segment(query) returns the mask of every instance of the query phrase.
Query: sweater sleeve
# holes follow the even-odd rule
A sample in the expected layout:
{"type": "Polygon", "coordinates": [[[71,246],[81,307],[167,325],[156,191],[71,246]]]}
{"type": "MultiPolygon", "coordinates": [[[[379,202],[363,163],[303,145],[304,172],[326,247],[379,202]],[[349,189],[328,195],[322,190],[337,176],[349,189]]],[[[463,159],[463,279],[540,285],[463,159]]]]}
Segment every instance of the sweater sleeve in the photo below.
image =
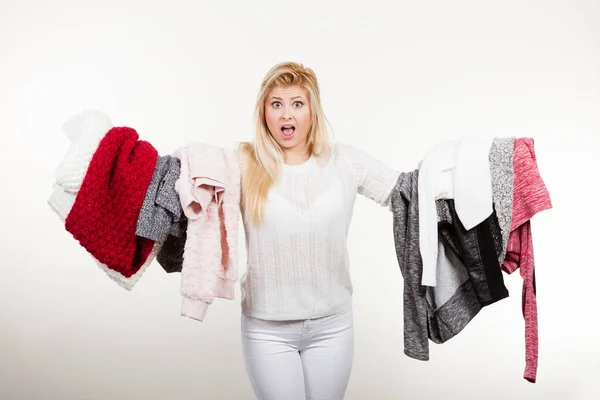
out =
{"type": "Polygon", "coordinates": [[[526,364],[523,377],[530,382],[536,382],[538,359],[538,326],[534,258],[533,243],[530,220],[538,213],[552,208],[552,203],[549,192],[542,178],[537,164],[533,138],[519,138],[514,141],[514,156],[513,160],[514,178],[511,232],[508,241],[503,268],[506,272],[510,273],[519,268],[523,279],[522,302],[523,315],[525,322],[525,340],[526,364]]]}
{"type": "Polygon", "coordinates": [[[425,294],[425,287],[420,285],[421,269],[421,260],[418,244],[418,220],[419,216],[417,199],[418,195],[417,188],[418,170],[411,173],[405,173],[401,174],[391,196],[391,208],[394,216],[393,229],[397,258],[404,282],[403,298],[404,318],[404,352],[407,356],[417,360],[425,361],[429,360],[428,321],[427,306],[425,294]]]}
{"type": "Polygon", "coordinates": [[[346,144],[338,144],[338,149],[345,154],[349,161],[356,178],[358,193],[374,201],[378,204],[384,207],[389,207],[390,203],[391,193],[399,176],[399,172],[387,166],[380,160],[374,156],[362,150],[358,149],[346,144]]]}

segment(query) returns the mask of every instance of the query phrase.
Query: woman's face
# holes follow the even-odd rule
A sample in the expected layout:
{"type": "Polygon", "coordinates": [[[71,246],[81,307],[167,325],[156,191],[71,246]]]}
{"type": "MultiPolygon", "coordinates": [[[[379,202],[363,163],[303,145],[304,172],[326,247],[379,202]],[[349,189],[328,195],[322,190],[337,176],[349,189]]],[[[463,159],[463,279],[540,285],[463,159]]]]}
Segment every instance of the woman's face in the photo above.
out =
{"type": "Polygon", "coordinates": [[[307,95],[303,88],[296,86],[284,88],[278,87],[273,89],[265,98],[265,117],[268,129],[273,137],[283,150],[289,150],[306,145],[311,127],[311,111],[307,95]]]}

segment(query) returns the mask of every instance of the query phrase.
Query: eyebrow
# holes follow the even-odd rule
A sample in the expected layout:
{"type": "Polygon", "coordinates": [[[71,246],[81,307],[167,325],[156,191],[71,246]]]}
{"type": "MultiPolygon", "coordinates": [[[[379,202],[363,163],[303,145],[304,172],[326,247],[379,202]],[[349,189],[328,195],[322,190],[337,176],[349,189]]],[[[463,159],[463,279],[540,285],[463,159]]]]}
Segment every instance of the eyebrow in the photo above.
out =
{"type": "MultiPolygon", "coordinates": [[[[291,100],[297,99],[301,99],[304,100],[304,98],[300,96],[294,96],[296,97],[292,97],[291,100]]],[[[271,100],[275,99],[276,100],[283,100],[283,99],[279,97],[274,96],[270,98],[272,99],[271,100]]]]}

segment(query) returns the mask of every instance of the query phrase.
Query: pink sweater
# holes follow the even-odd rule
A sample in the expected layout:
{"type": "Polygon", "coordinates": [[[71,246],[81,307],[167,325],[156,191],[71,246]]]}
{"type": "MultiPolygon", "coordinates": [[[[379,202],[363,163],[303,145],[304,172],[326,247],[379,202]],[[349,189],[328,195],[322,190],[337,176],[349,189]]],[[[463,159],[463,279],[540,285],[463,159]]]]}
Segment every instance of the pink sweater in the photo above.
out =
{"type": "Polygon", "coordinates": [[[514,167],[513,211],[510,236],[507,245],[507,252],[502,268],[509,274],[520,268],[520,273],[524,281],[522,293],[522,307],[525,324],[526,364],[523,378],[531,382],[536,382],[538,359],[538,327],[534,263],[534,254],[530,219],[536,214],[544,210],[552,208],[552,204],[549,193],[539,173],[534,148],[534,140],[530,138],[515,139],[513,167],[514,167]]]}
{"type": "Polygon", "coordinates": [[[237,281],[237,257],[238,227],[240,216],[240,173],[235,154],[232,150],[220,148],[201,143],[193,143],[176,151],[175,155],[181,162],[180,176],[175,186],[180,198],[184,213],[188,219],[187,236],[184,251],[181,280],[182,303],[181,314],[202,322],[209,306],[215,298],[234,299],[235,282],[237,281]]]}

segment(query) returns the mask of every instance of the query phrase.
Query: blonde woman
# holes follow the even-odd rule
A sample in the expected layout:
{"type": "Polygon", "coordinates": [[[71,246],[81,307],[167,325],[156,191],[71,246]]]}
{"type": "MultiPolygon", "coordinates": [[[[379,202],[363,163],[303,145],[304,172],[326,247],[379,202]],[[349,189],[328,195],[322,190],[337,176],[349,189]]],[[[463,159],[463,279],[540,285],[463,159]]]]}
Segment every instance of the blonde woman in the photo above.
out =
{"type": "Polygon", "coordinates": [[[265,76],[256,103],[256,135],[253,143],[242,143],[238,151],[242,174],[242,213],[245,227],[247,251],[247,271],[240,279],[242,294],[242,341],[245,366],[257,399],[266,400],[343,399],[351,372],[354,345],[351,283],[346,240],[357,192],[385,207],[389,205],[390,195],[399,174],[365,152],[347,145],[332,142],[320,101],[319,85],[314,72],[300,64],[290,62],[274,66],[265,76]]]}

